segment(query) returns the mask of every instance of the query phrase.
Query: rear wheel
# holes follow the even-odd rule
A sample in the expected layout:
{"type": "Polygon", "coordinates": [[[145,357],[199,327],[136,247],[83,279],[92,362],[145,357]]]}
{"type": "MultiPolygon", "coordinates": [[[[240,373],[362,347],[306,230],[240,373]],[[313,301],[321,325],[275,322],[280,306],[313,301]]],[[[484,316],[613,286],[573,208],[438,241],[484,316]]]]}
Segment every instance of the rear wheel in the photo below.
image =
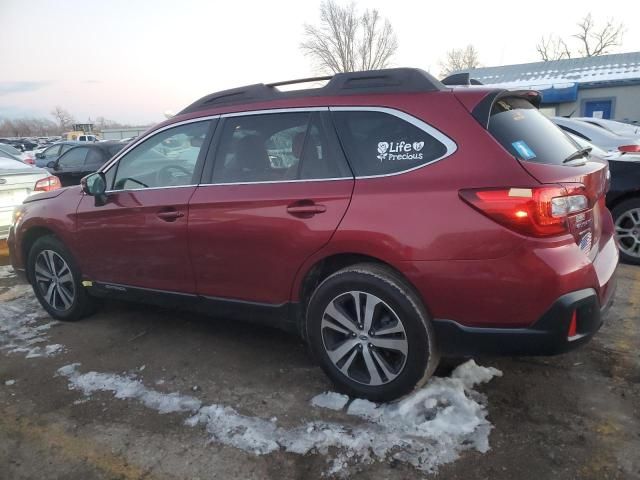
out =
{"type": "Polygon", "coordinates": [[[91,313],[94,307],[94,303],[85,290],[81,283],[81,275],[70,253],[59,239],[53,236],[45,236],[36,240],[29,252],[27,264],[28,275],[33,287],[35,294],[43,308],[55,319],[70,321],[77,320],[91,313]]]}
{"type": "Polygon", "coordinates": [[[614,218],[616,234],[618,241],[621,257],[624,262],[633,264],[640,265],[640,198],[632,198],[622,202],[611,211],[614,218]]]}
{"type": "Polygon", "coordinates": [[[415,292],[399,275],[388,268],[375,264],[359,264],[339,271],[330,276],[319,285],[310,299],[307,311],[307,332],[311,349],[325,372],[340,390],[350,395],[376,401],[390,401],[406,395],[426,382],[436,368],[439,359],[432,327],[426,312],[415,292]]]}

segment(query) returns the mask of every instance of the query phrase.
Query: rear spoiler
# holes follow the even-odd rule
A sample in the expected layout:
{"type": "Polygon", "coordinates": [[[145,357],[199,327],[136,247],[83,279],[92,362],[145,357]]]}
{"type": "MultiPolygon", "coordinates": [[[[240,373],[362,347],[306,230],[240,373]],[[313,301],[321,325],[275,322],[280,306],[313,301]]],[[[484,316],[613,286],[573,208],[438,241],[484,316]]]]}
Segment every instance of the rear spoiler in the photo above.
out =
{"type": "Polygon", "coordinates": [[[445,85],[451,86],[472,85],[484,85],[479,81],[470,77],[470,72],[463,72],[450,75],[440,81],[445,85]]]}
{"type": "Polygon", "coordinates": [[[512,97],[516,97],[523,98],[539,109],[542,97],[540,92],[533,90],[497,90],[490,93],[477,104],[471,113],[474,117],[484,128],[488,128],[491,112],[495,103],[503,98],[512,97]]]}

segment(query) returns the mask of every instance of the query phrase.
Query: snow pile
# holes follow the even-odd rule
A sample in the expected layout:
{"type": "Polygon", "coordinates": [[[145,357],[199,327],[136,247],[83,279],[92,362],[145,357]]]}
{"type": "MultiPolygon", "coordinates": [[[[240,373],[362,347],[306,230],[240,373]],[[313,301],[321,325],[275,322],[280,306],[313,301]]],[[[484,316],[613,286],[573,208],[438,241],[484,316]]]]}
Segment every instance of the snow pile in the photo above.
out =
{"type": "Polygon", "coordinates": [[[68,378],[70,388],[80,390],[87,396],[97,391],[111,391],[117,399],[133,399],[141,402],[144,406],[156,410],[162,414],[177,412],[194,412],[200,408],[201,402],[194,397],[184,396],[174,392],[167,394],[146,388],[140,381],[131,376],[125,376],[93,372],[82,374],[78,372],[79,363],[73,363],[57,369],[57,374],[68,378]]]}
{"type": "Polygon", "coordinates": [[[30,286],[17,285],[2,294],[0,298],[3,302],[0,308],[0,349],[12,353],[23,353],[28,358],[32,358],[53,356],[63,351],[64,347],[60,344],[44,345],[48,340],[47,331],[58,322],[41,323],[43,318],[50,319],[46,315],[33,295],[30,286]]]}
{"type": "MultiPolygon", "coordinates": [[[[270,420],[241,414],[232,407],[216,404],[204,406],[196,398],[175,393],[166,394],[147,388],[134,377],[92,372],[80,375],[77,363],[58,369],[58,374],[68,378],[70,388],[81,390],[86,396],[98,391],[111,391],[116,398],[133,399],[161,413],[185,411],[195,413],[185,421],[188,426],[203,425],[213,441],[259,455],[282,451],[305,455],[309,453],[334,454],[329,474],[334,474],[357,462],[368,463],[393,459],[407,463],[425,472],[434,472],[439,465],[456,460],[462,451],[472,448],[484,453],[489,449],[488,438],[491,428],[482,396],[472,388],[502,374],[498,369],[481,367],[471,360],[457,368],[449,378],[433,378],[425,387],[398,403],[377,405],[369,401],[357,399],[352,401],[345,413],[357,421],[344,424],[334,422],[312,421],[290,429],[279,427],[275,418],[270,420]]],[[[312,398],[312,405],[339,411],[348,403],[348,397],[336,393],[328,392],[312,398]]]]}
{"type": "Polygon", "coordinates": [[[12,266],[8,265],[2,265],[4,266],[0,266],[0,279],[9,278],[13,278],[16,276],[15,271],[14,271],[12,266]]]}
{"type": "Polygon", "coordinates": [[[323,408],[334,410],[340,410],[349,402],[349,397],[346,395],[333,392],[326,392],[316,396],[312,398],[311,403],[313,406],[323,408]]]}

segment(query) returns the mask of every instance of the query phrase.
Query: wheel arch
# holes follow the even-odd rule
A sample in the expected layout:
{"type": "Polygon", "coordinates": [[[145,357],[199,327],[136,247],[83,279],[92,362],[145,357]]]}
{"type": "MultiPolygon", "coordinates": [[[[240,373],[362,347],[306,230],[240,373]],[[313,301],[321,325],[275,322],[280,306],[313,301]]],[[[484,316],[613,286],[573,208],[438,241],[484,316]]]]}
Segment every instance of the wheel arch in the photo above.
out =
{"type": "Polygon", "coordinates": [[[40,238],[51,235],[52,236],[57,236],[55,232],[49,228],[42,226],[33,226],[24,233],[20,244],[21,252],[21,257],[22,263],[25,268],[29,282],[32,280],[29,276],[27,265],[27,261],[29,256],[29,253],[35,242],[40,238]]]}
{"type": "Polygon", "coordinates": [[[308,301],[316,287],[325,279],[334,273],[344,268],[354,265],[364,263],[373,263],[387,268],[406,283],[415,293],[427,312],[429,312],[428,306],[425,303],[419,291],[407,277],[397,268],[393,264],[378,257],[366,254],[353,252],[342,252],[338,253],[334,252],[316,260],[311,265],[306,268],[302,269],[297,278],[292,294],[292,300],[298,304],[295,321],[301,336],[305,337],[303,325],[306,315],[306,309],[308,301]]]}

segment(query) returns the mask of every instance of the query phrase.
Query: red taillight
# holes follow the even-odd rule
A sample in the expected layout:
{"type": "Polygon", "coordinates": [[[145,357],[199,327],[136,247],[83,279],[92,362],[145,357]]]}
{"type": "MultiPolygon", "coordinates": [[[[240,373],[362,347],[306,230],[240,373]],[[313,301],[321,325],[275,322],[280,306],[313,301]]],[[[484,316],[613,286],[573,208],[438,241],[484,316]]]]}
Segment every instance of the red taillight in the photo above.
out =
{"type": "Polygon", "coordinates": [[[527,188],[507,188],[469,189],[460,191],[461,198],[487,216],[502,225],[523,234],[538,237],[546,237],[570,232],[567,220],[567,216],[587,210],[589,206],[584,187],[580,184],[568,184],[564,185],[527,188]]]}
{"type": "Polygon", "coordinates": [[[55,190],[61,188],[61,183],[58,177],[54,176],[50,176],[37,181],[34,188],[33,192],[45,192],[55,190]]]}
{"type": "Polygon", "coordinates": [[[26,157],[24,160],[24,163],[31,165],[35,165],[35,161],[34,159],[30,157],[26,157]]]}
{"type": "Polygon", "coordinates": [[[640,151],[640,145],[634,145],[636,144],[632,145],[626,145],[620,146],[619,145],[618,150],[626,153],[639,153],[640,151]]]}

